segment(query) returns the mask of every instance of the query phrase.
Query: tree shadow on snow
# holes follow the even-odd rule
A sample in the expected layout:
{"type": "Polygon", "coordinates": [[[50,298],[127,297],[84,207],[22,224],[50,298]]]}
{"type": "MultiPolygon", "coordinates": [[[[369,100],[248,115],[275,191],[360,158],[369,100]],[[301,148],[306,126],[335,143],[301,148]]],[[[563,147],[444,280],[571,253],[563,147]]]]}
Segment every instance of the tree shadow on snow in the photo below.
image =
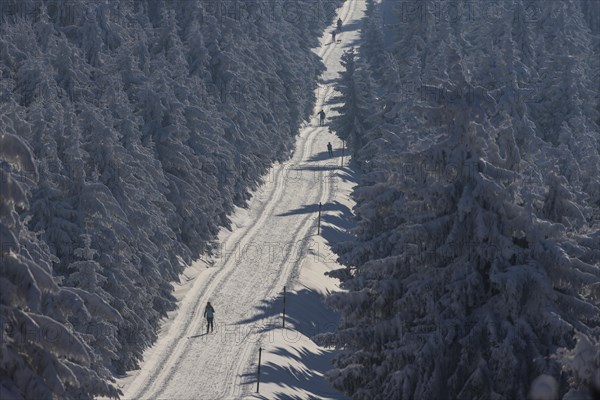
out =
{"type": "MultiPolygon", "coordinates": [[[[332,332],[336,329],[339,319],[337,314],[323,306],[323,298],[318,294],[307,289],[302,289],[297,292],[293,291],[286,294],[286,330],[282,329],[281,320],[283,304],[283,296],[270,300],[265,300],[257,307],[260,311],[257,316],[238,322],[238,324],[253,324],[260,327],[261,320],[270,322],[262,324],[262,328],[258,333],[264,333],[270,331],[263,341],[263,363],[261,367],[261,383],[270,383],[281,387],[281,392],[274,392],[274,399],[318,399],[329,398],[340,399],[344,397],[332,388],[323,375],[332,368],[332,360],[334,356],[334,350],[322,349],[315,353],[301,348],[297,344],[300,339],[297,331],[310,338],[321,333],[332,332]],[[282,367],[269,361],[269,354],[275,354],[291,360],[292,368],[282,367]],[[276,346],[270,347],[270,341],[271,335],[284,335],[283,347],[276,346]],[[289,395],[291,391],[304,391],[303,396],[289,395]]],[[[254,370],[243,375],[244,380],[250,382],[257,378],[254,370]]]]}
{"type": "Polygon", "coordinates": [[[332,84],[338,81],[339,80],[338,78],[322,79],[322,78],[318,80],[318,83],[322,85],[327,85],[332,84]]]}
{"type": "MultiPolygon", "coordinates": [[[[339,165],[331,164],[322,164],[324,165],[306,166],[305,166],[297,168],[290,168],[291,171],[311,171],[316,172],[329,171],[333,171],[337,170],[341,168],[339,165]]],[[[314,180],[319,179],[318,175],[315,175],[315,176],[314,180]]]]}
{"type": "MultiPolygon", "coordinates": [[[[327,370],[331,369],[334,353],[333,351],[327,350],[318,353],[314,353],[300,349],[295,349],[293,344],[287,346],[294,349],[292,351],[285,348],[277,348],[271,351],[267,350],[263,353],[265,357],[265,361],[261,368],[261,383],[270,383],[275,384],[282,389],[271,394],[268,398],[302,400],[311,399],[320,400],[325,398],[336,399],[341,399],[345,398],[342,394],[334,390],[328,382],[324,374],[327,370]],[[280,366],[268,361],[269,352],[290,359],[302,364],[302,368],[288,368],[280,366]],[[291,395],[290,392],[301,390],[304,392],[302,396],[296,395],[291,395]],[[309,373],[309,371],[318,371],[320,376],[313,373],[309,373]]],[[[251,372],[244,376],[248,381],[257,379],[255,373],[251,372]]]]}
{"type": "MultiPolygon", "coordinates": [[[[288,211],[284,213],[277,214],[275,215],[280,217],[293,215],[308,214],[313,213],[318,214],[319,208],[319,204],[309,204],[293,210],[288,211]]],[[[340,203],[336,201],[333,202],[322,204],[321,211],[323,218],[323,213],[329,211],[333,211],[340,210],[343,212],[347,207],[340,203]]]]}
{"type": "MultiPolygon", "coordinates": [[[[334,148],[333,152],[333,156],[329,155],[327,150],[324,151],[316,154],[312,156],[308,159],[308,162],[325,161],[325,160],[338,161],[334,159],[342,156],[342,149],[340,148],[334,148]]],[[[348,153],[346,149],[345,156],[346,154],[347,157],[348,153]]]]}
{"type": "Polygon", "coordinates": [[[344,42],[342,38],[342,43],[349,46],[349,47],[353,47],[356,48],[360,47],[361,43],[362,43],[360,39],[360,38],[353,40],[350,42],[344,42]]]}
{"type": "Polygon", "coordinates": [[[337,174],[336,172],[335,176],[340,178],[342,181],[357,184],[358,182],[358,178],[356,172],[352,169],[347,166],[342,167],[344,168],[339,168],[337,174]]]}
{"type": "MultiPolygon", "coordinates": [[[[307,289],[303,289],[297,292],[289,290],[286,294],[286,328],[290,328],[301,333],[305,336],[311,338],[321,333],[332,332],[336,329],[339,319],[338,315],[323,304],[323,299],[319,294],[307,289]]],[[[281,295],[276,298],[263,300],[260,304],[255,307],[260,312],[249,318],[240,321],[235,324],[251,324],[257,333],[262,333],[274,329],[278,330],[282,328],[283,295],[281,295]]]]}
{"type": "Polygon", "coordinates": [[[357,31],[361,29],[362,22],[360,21],[356,21],[348,24],[343,24],[341,29],[339,32],[341,33],[353,31],[357,31]]]}
{"type": "Polygon", "coordinates": [[[332,248],[339,243],[349,241],[353,238],[349,231],[354,225],[352,212],[349,208],[341,204],[340,204],[338,209],[342,211],[342,215],[322,215],[322,221],[327,224],[322,224],[321,231],[321,235],[329,245],[332,248]]]}

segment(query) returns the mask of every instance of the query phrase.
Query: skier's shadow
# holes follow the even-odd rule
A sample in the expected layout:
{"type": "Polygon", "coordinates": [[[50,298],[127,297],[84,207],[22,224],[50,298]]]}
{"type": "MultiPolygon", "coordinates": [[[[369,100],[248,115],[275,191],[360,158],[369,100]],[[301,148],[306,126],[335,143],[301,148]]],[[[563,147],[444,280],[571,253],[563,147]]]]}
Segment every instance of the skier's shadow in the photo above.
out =
{"type": "Polygon", "coordinates": [[[188,339],[192,339],[202,337],[207,335],[207,333],[203,333],[201,334],[188,337],[188,339]]]}

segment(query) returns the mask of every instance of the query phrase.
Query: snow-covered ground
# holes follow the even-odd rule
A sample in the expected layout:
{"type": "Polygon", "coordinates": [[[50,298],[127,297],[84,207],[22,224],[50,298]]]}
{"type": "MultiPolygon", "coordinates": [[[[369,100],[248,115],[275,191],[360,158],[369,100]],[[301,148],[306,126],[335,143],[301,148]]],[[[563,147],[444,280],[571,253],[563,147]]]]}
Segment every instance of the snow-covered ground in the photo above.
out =
{"type": "MultiPolygon", "coordinates": [[[[157,344],[146,351],[141,368],[118,381],[126,399],[166,398],[187,399],[213,399],[261,396],[268,398],[344,398],[341,394],[329,387],[323,375],[330,365],[332,351],[318,346],[309,339],[314,334],[334,329],[337,317],[323,306],[322,295],[332,290],[339,290],[335,280],[322,275],[328,270],[338,267],[327,243],[338,240],[348,227],[351,204],[349,195],[353,182],[352,173],[345,167],[341,167],[341,142],[324,127],[319,127],[315,118],[299,134],[294,155],[288,162],[273,166],[263,186],[256,191],[248,209],[239,209],[232,218],[233,231],[223,230],[219,237],[221,249],[213,259],[195,261],[182,275],[182,284],[176,292],[180,307],[163,324],[157,344]],[[215,332],[207,335],[203,311],[208,300],[215,308],[215,332]],[[256,395],[256,365],[259,347],[263,347],[260,395],[256,395]],[[281,328],[282,291],[285,285],[288,289],[286,300],[287,324],[285,330],[281,328]],[[318,202],[323,203],[321,235],[317,235],[318,202]],[[326,146],[329,141],[334,145],[334,157],[329,159],[326,146]]],[[[322,109],[331,116],[329,100],[333,94],[333,81],[341,69],[340,58],[344,50],[358,46],[360,21],[364,14],[365,2],[360,0],[348,0],[338,12],[345,25],[337,43],[331,43],[331,28],[326,31],[316,52],[322,57],[327,69],[317,93],[316,113],[322,109]]]]}

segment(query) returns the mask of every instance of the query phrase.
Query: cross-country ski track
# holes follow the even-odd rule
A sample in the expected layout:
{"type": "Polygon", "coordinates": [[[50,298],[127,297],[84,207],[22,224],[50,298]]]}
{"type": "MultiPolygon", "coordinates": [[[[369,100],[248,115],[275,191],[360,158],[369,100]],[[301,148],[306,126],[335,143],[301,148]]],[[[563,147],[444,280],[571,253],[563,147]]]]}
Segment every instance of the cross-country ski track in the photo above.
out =
{"type": "MultiPolygon", "coordinates": [[[[258,349],[267,338],[268,330],[281,323],[280,310],[274,310],[271,317],[263,317],[260,306],[279,298],[283,287],[293,285],[308,253],[315,253],[314,244],[321,242],[313,239],[317,232],[315,207],[320,201],[324,205],[331,203],[339,192],[341,176],[336,171],[340,165],[339,140],[314,118],[298,135],[294,155],[287,162],[275,165],[265,179],[265,183],[256,191],[247,209],[239,209],[232,217],[232,231],[223,230],[219,236],[221,250],[212,265],[199,260],[183,274],[193,275],[180,299],[178,309],[172,313],[162,327],[156,344],[145,352],[141,369],[132,371],[118,382],[122,387],[124,399],[234,399],[255,397],[255,372],[258,349]],[[215,306],[215,332],[205,335],[206,325],[203,313],[208,300],[215,306]],[[328,141],[334,144],[337,150],[333,159],[326,158],[328,141]]],[[[359,44],[359,28],[364,14],[365,2],[361,0],[347,0],[337,13],[345,25],[336,43],[331,43],[331,27],[327,28],[316,51],[327,67],[317,92],[317,102],[314,115],[323,108],[329,118],[332,114],[328,100],[334,93],[333,82],[341,71],[340,58],[344,51],[359,44]]]]}

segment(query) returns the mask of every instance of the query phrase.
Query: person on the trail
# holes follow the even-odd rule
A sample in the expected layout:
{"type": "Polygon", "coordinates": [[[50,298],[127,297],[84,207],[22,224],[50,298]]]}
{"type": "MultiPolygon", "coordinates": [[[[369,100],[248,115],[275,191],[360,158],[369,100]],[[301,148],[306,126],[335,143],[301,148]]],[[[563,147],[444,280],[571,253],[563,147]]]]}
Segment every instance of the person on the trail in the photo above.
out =
{"type": "Polygon", "coordinates": [[[344,22],[340,19],[338,19],[337,22],[337,26],[338,30],[340,30],[341,31],[343,23],[344,22]]]}
{"type": "Polygon", "coordinates": [[[336,41],[336,32],[335,30],[331,32],[332,38],[332,43],[336,41]]]}
{"type": "Polygon", "coordinates": [[[214,309],[210,302],[207,302],[206,309],[205,307],[204,317],[206,317],[207,321],[207,335],[209,332],[209,328],[211,333],[212,331],[213,333],[213,322],[215,310],[214,309]]]}
{"type": "Polygon", "coordinates": [[[326,116],[324,112],[324,110],[321,110],[318,114],[320,118],[320,126],[323,126],[325,121],[326,116]]]}
{"type": "Polygon", "coordinates": [[[333,157],[334,153],[333,155],[333,151],[332,144],[329,142],[328,141],[327,147],[329,156],[332,157],[333,157]]]}

